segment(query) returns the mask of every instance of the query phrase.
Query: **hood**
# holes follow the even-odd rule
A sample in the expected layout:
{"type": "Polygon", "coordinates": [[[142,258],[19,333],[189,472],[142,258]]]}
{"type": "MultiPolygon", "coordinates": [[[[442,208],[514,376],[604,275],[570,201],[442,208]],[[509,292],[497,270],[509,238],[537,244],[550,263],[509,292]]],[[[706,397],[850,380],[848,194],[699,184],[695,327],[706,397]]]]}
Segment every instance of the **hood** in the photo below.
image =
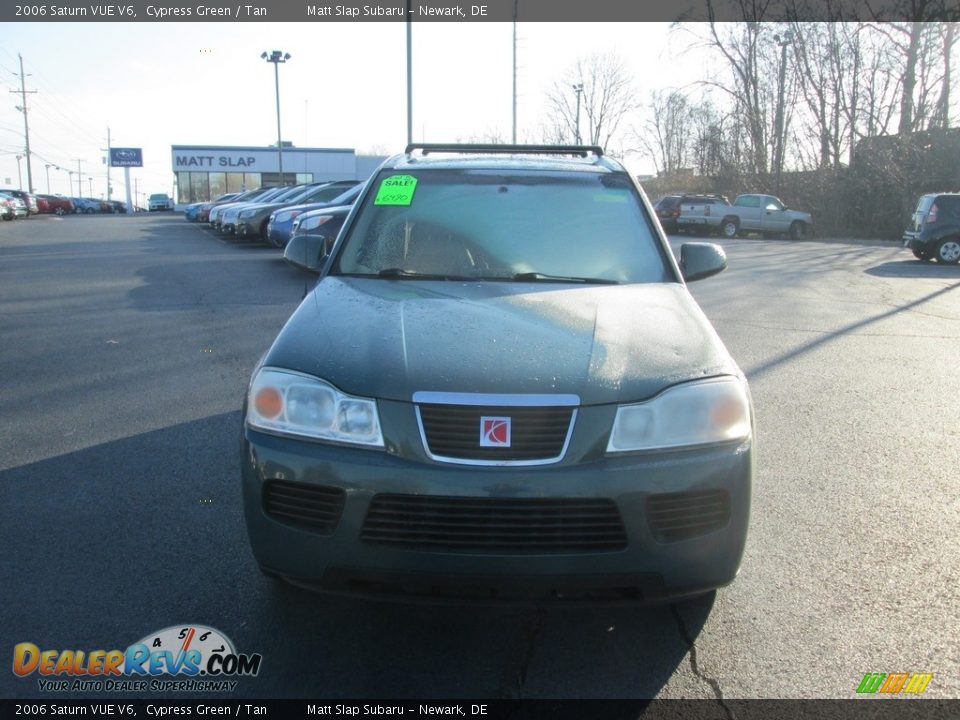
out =
{"type": "Polygon", "coordinates": [[[325,379],[343,391],[361,396],[410,402],[415,392],[516,393],[577,394],[584,405],[638,401],[652,396],[668,386],[686,380],[739,372],[709,322],[682,283],[587,286],[566,284],[420,281],[338,277],[325,277],[295,312],[263,360],[265,365],[290,369],[325,379]]]}

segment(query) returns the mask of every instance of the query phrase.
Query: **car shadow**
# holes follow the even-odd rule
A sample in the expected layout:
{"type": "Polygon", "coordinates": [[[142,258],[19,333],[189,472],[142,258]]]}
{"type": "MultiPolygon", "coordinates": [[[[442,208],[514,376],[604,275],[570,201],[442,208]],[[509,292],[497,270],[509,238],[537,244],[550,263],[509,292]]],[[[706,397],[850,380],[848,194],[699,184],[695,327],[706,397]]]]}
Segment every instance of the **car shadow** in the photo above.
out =
{"type": "MultiPolygon", "coordinates": [[[[0,545],[16,551],[16,561],[0,564],[0,587],[5,588],[0,625],[5,647],[29,641],[45,648],[122,649],[152,632],[179,624],[205,624],[226,633],[239,652],[263,655],[259,676],[242,678],[232,696],[258,697],[382,698],[653,697],[674,678],[712,610],[713,596],[678,607],[515,608],[413,605],[324,596],[278,584],[260,575],[247,545],[239,481],[240,411],[223,413],[126,437],[0,471],[0,545]]],[[[37,697],[37,675],[24,678],[0,673],[0,696],[37,697]]]]}
{"type": "Polygon", "coordinates": [[[898,261],[891,261],[882,263],[866,269],[865,273],[873,276],[884,277],[927,278],[937,278],[954,279],[960,276],[960,265],[945,265],[941,263],[927,262],[916,259],[905,259],[898,261]]]}

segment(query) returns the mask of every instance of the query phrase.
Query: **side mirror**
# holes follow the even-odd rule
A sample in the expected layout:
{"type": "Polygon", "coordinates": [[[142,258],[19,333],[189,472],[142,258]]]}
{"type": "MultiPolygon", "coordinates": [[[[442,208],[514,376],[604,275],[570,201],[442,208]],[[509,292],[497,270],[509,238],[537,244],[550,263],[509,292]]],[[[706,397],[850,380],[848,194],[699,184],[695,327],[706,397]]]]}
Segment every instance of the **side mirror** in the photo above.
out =
{"type": "Polygon", "coordinates": [[[706,278],[719,273],[727,267],[726,255],[722,247],[713,243],[699,242],[684,243],[681,247],[679,264],[685,281],[690,282],[706,278]]]}

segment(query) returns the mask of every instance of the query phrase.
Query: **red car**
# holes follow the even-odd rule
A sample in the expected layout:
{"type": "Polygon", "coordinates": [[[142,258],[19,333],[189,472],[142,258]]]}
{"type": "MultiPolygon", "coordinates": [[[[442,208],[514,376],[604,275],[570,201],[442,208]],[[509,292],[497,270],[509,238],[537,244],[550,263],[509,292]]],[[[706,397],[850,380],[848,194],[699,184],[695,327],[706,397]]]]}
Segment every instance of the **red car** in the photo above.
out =
{"type": "Polygon", "coordinates": [[[36,195],[38,207],[40,213],[50,213],[58,215],[71,214],[75,212],[75,207],[72,201],[68,198],[49,195],[36,195]]]}

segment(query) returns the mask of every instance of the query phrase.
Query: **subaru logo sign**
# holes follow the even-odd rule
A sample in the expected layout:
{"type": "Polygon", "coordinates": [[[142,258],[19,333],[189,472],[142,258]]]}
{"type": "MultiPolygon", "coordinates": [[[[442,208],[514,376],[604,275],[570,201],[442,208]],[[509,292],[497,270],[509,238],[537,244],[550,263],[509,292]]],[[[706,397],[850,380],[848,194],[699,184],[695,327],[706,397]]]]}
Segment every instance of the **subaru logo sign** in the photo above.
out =
{"type": "Polygon", "coordinates": [[[143,167],[142,148],[117,148],[115,147],[110,149],[110,163],[111,167],[143,167]]]}

